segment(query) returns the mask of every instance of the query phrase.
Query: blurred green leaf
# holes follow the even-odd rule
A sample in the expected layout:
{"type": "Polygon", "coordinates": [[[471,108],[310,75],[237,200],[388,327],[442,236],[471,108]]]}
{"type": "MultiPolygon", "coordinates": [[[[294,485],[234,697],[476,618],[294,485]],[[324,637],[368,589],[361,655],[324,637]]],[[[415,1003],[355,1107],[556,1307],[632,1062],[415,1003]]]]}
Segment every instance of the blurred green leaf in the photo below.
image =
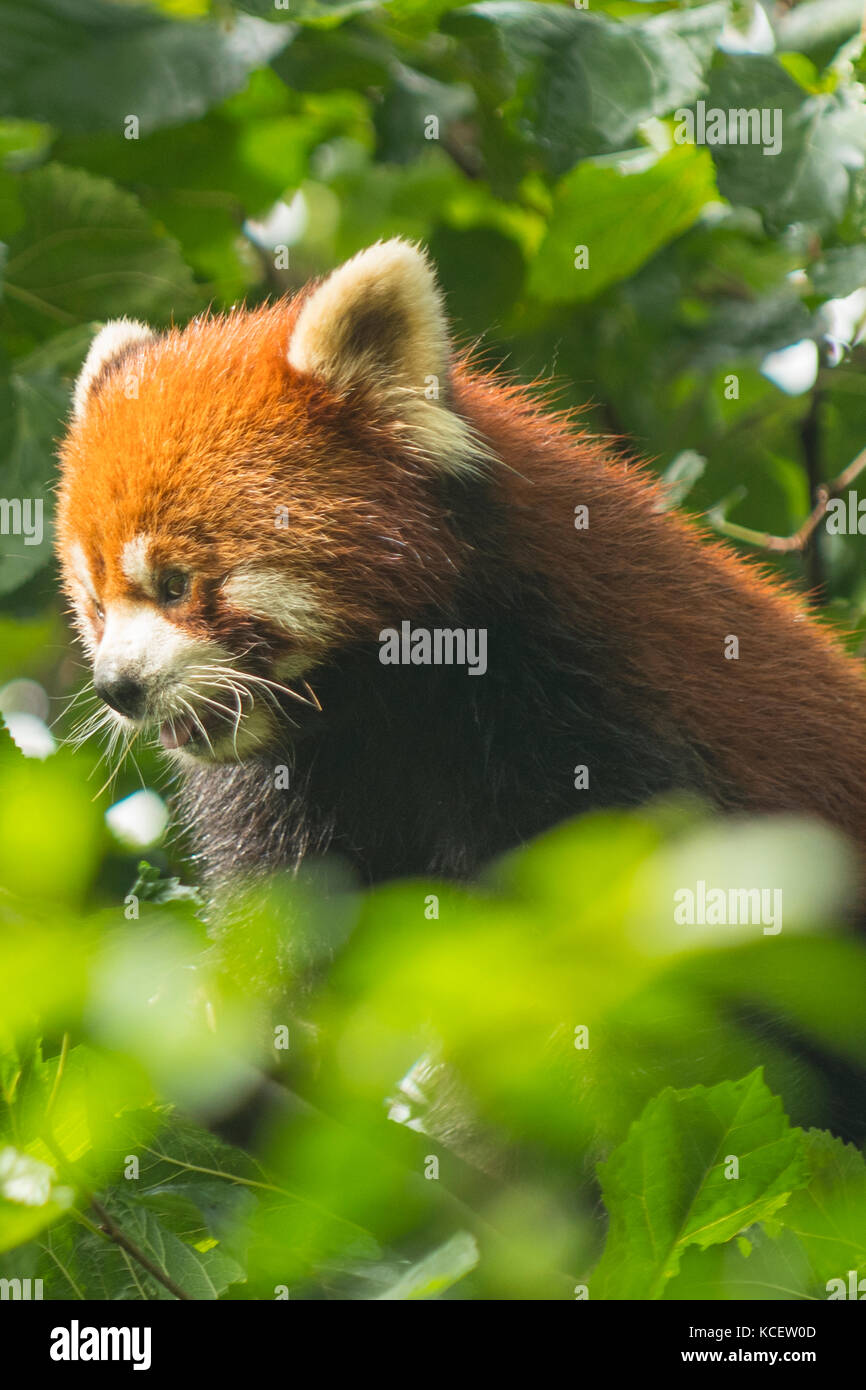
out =
{"type": "Polygon", "coordinates": [[[25,8],[13,0],[0,0],[0,114],[53,123],[72,131],[111,130],[121,141],[129,117],[136,117],[144,132],[193,120],[245,84],[249,72],[277,54],[288,39],[285,30],[242,15],[230,28],[199,20],[188,22],[170,19],[143,5],[116,5],[104,0],[30,0],[25,8]]]}
{"type": "Polygon", "coordinates": [[[721,192],[728,200],[759,208],[775,231],[793,222],[807,222],[823,230],[841,219],[847,210],[856,171],[862,167],[866,148],[866,110],[857,95],[845,87],[831,94],[808,95],[773,58],[756,55],[730,55],[711,74],[706,106],[726,111],[756,110],[769,113],[776,125],[781,142],[778,152],[771,155],[761,143],[711,145],[721,192]]]}
{"type": "Polygon", "coordinates": [[[112,135],[64,136],[56,143],[55,153],[64,163],[85,168],[133,191],[150,216],[153,231],[166,229],[179,244],[185,262],[229,303],[254,283],[262,268],[242,235],[245,220],[266,215],[278,199],[290,196],[306,178],[311,152],[326,138],[357,121],[357,103],[344,99],[322,101],[316,110],[297,110],[297,102],[273,72],[258,72],[249,88],[200,120],[189,122],[179,129],[157,130],[136,141],[117,141],[112,135]],[[185,169],[182,182],[177,179],[178,167],[185,169]]]}
{"type": "Polygon", "coordinates": [[[233,0],[236,8],[269,20],[280,20],[296,24],[308,25],[329,30],[355,15],[378,7],[382,0],[233,0]]]}
{"type": "Polygon", "coordinates": [[[165,323],[177,312],[190,312],[202,302],[176,244],[152,225],[137,199],[102,178],[53,164],[21,176],[21,198],[26,221],[9,243],[5,290],[7,302],[3,316],[7,329],[38,339],[73,323],[120,314],[148,316],[165,323]]]}
{"type": "Polygon", "coordinates": [[[0,1251],[5,1251],[30,1239],[40,1230],[58,1219],[70,1206],[73,1196],[72,1190],[58,1183],[54,1169],[8,1145],[0,1148],[0,1251]]]}
{"type": "Polygon", "coordinates": [[[379,1296],[379,1300],[417,1300],[435,1298],[455,1284],[474,1268],[480,1258],[477,1245],[473,1237],[467,1233],[459,1233],[444,1245],[414,1265],[387,1291],[379,1296]]]}
{"type": "Polygon", "coordinates": [[[61,903],[77,907],[84,897],[99,850],[100,818],[87,786],[69,773],[69,755],[57,754],[42,764],[24,758],[12,744],[7,733],[0,734],[0,768],[5,794],[0,800],[0,885],[36,909],[43,903],[61,903]]]}
{"type": "Polygon", "coordinates": [[[866,284],[866,246],[856,245],[830,249],[809,271],[815,292],[825,298],[846,296],[866,284]]]}
{"type": "Polygon", "coordinates": [[[0,429],[6,437],[0,441],[0,468],[2,472],[4,497],[8,506],[20,508],[20,514],[11,513],[9,533],[0,537],[0,595],[9,593],[23,585],[51,560],[53,549],[53,492],[51,487],[54,464],[53,446],[59,434],[68,403],[68,391],[54,370],[47,369],[0,379],[0,429]]]}
{"type": "Polygon", "coordinates": [[[141,861],[138,866],[138,875],[129,892],[141,900],[159,905],[177,901],[189,901],[199,906],[203,904],[202,894],[194,887],[182,884],[178,877],[163,877],[159,870],[145,861],[141,861]]]}
{"type": "Polygon", "coordinates": [[[390,73],[390,83],[382,101],[374,111],[380,158],[404,164],[416,156],[426,140],[444,138],[449,127],[456,121],[468,116],[474,108],[474,94],[467,85],[441,83],[402,64],[394,64],[390,73]]]}
{"type": "Polygon", "coordinates": [[[471,44],[480,39],[479,62],[500,59],[501,89],[511,102],[523,136],[537,145],[551,171],[557,175],[572,167],[579,159],[629,147],[643,121],[693,102],[705,86],[705,74],[726,16],[726,4],[709,4],[654,16],[641,23],[623,23],[603,15],[564,6],[515,0],[487,0],[446,14],[443,27],[471,44]]]}
{"type": "MultiPolygon", "coordinates": [[[[162,786],[163,766],[147,747],[121,769],[100,767],[96,745],[25,760],[3,734],[0,758],[0,1140],[45,1202],[0,1201],[0,1278],[42,1278],[49,1298],[172,1298],[135,1249],[194,1297],[232,1299],[573,1298],[575,1281],[601,1257],[603,1212],[593,1174],[603,1152],[609,1245],[590,1281],[592,1297],[826,1298],[828,1281],[866,1267],[864,1160],[834,1134],[866,1138],[865,948],[847,922],[853,864],[843,843],[817,822],[719,819],[691,799],[581,818],[508,855],[470,886],[401,881],[362,894],[345,868],[327,862],[206,909],[172,837],[142,866],[105,832],[106,778],[114,799],[162,786]],[[674,921],[673,894],[702,878],[715,884],[774,883],[784,894],[784,931],[674,921]],[[239,1105],[262,1119],[254,1158],[209,1133],[239,1105]],[[742,1159],[739,1180],[721,1176],[729,1147],[742,1159]],[[127,1245],[99,1230],[106,1208],[127,1245]]],[[[698,514],[736,496],[736,521],[784,535],[807,516],[814,480],[804,461],[804,421],[814,421],[820,475],[831,478],[861,450],[866,424],[865,348],[857,342],[865,281],[866,182],[859,0],[810,0],[772,12],[778,57],[718,47],[724,21],[744,34],[753,6],[594,0],[588,12],[568,3],[334,0],[160,0],[147,6],[103,0],[0,0],[0,492],[44,502],[42,543],[0,537],[2,708],[39,710],[46,723],[89,675],[68,642],[50,560],[54,449],[75,374],[97,325],[116,313],[180,323],[197,311],[289,292],[375,240],[399,234],[425,241],[437,266],[457,344],[525,379],[555,377],[563,404],[583,410],[583,427],[667,468],[669,498],[698,514]],[[680,111],[698,102],[782,114],[780,154],[749,144],[681,146],[680,111]],[[813,394],[790,398],[761,374],[766,355],[804,340],[831,342],[813,394]]],[[[822,569],[828,618],[854,652],[866,634],[866,552],[859,537],[820,537],[812,558],[766,556],[796,587],[822,569]]]]}
{"type": "Polygon", "coordinates": [[[826,1296],[828,1280],[843,1279],[847,1292],[848,1272],[852,1268],[859,1271],[858,1278],[866,1267],[866,1163],[860,1151],[825,1132],[813,1130],[806,1135],[806,1155],[809,1173],[808,1185],[794,1193],[788,1205],[780,1215],[781,1225],[797,1237],[806,1254],[815,1288],[826,1296]]]}
{"type": "Polygon", "coordinates": [[[825,62],[845,40],[856,34],[862,21],[862,7],[859,0],[801,0],[801,2],[779,12],[775,17],[775,31],[780,49],[814,54],[825,62]]]}

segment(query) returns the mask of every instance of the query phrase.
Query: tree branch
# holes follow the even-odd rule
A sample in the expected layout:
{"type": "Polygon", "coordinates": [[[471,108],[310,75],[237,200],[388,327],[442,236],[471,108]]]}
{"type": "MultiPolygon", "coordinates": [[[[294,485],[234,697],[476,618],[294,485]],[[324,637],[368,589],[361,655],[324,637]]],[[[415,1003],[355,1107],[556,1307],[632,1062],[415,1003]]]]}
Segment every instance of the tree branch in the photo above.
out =
{"type": "Polygon", "coordinates": [[[475,180],[481,178],[483,173],[482,165],[477,153],[458,139],[456,127],[452,126],[440,139],[440,145],[452,161],[468,179],[475,180]]]}
{"type": "Polygon", "coordinates": [[[121,1229],[103,1205],[95,1197],[89,1195],[90,1205],[99,1219],[100,1229],[106,1236],[127,1253],[155,1279],[179,1300],[189,1301],[189,1295],[181,1288],[144,1253],[121,1229]]]}
{"type": "MultiPolygon", "coordinates": [[[[821,419],[823,395],[817,384],[811,394],[809,406],[800,428],[800,438],[813,512],[822,502],[821,482],[821,419]]],[[[802,547],[806,563],[808,583],[814,602],[820,603],[825,595],[825,580],[821,553],[818,547],[810,542],[814,531],[813,527],[802,547]]],[[[823,515],[829,498],[825,497],[823,501],[823,515]]]]}
{"type": "Polygon", "coordinates": [[[724,502],[708,511],[707,518],[715,530],[721,534],[756,546],[773,553],[802,553],[805,549],[826,513],[829,501],[839,497],[866,468],[866,448],[834,479],[818,485],[816,489],[816,500],[812,511],[797,531],[788,536],[780,536],[750,528],[728,521],[724,514],[724,502]]]}
{"type": "Polygon", "coordinates": [[[73,1167],[66,1158],[47,1125],[40,1136],[56,1158],[58,1167],[81,1192],[99,1220],[98,1230],[132,1258],[149,1274],[179,1300],[190,1301],[190,1296],[148,1257],[126,1234],[103,1205],[84,1187],[73,1167]]]}

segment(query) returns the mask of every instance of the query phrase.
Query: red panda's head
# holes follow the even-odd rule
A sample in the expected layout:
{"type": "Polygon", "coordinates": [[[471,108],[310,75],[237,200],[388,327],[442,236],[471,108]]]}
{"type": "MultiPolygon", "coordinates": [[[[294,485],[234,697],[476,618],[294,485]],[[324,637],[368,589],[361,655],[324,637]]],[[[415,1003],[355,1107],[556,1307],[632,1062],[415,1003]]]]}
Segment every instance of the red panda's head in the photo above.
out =
{"type": "Polygon", "coordinates": [[[108,324],[96,335],[76,386],[73,421],[62,447],[57,546],[79,633],[92,660],[94,685],[121,728],[157,730],[162,746],[182,758],[241,758],[270,742],[287,690],[308,698],[304,677],[347,643],[374,639],[380,629],[447,595],[460,559],[440,495],[446,476],[471,478],[483,464],[484,450],[463,418],[451,408],[449,348],[441,300],[428,261],[418,249],[398,240],[371,247],[290,302],[201,319],[161,335],[127,319],[108,324]]]}

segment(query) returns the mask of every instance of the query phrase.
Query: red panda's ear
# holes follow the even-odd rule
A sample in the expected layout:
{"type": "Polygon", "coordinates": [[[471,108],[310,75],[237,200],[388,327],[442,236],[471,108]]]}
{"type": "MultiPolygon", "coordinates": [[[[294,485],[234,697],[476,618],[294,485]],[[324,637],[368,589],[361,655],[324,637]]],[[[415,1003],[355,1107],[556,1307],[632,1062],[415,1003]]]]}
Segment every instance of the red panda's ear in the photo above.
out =
{"type": "Polygon", "coordinates": [[[73,394],[73,415],[77,420],[83,416],[90,395],[98,385],[100,376],[134,347],[153,340],[155,335],[148,326],[136,320],[121,318],[106,323],[94,338],[77,379],[73,394]]]}
{"type": "Polygon", "coordinates": [[[422,248],[397,238],[371,246],[338,268],[309,294],[298,315],[288,347],[288,362],[296,371],[322,378],[340,391],[368,390],[406,424],[408,444],[447,471],[464,471],[477,468],[484,452],[465,421],[448,409],[450,352],[447,324],[441,295],[431,264],[422,248]]]}
{"type": "Polygon", "coordinates": [[[397,238],[370,246],[337,269],[313,290],[300,311],[289,346],[289,362],[297,370],[323,377],[339,388],[371,377],[422,391],[429,376],[444,378],[448,370],[448,336],[441,296],[431,265],[421,248],[397,238]]]}

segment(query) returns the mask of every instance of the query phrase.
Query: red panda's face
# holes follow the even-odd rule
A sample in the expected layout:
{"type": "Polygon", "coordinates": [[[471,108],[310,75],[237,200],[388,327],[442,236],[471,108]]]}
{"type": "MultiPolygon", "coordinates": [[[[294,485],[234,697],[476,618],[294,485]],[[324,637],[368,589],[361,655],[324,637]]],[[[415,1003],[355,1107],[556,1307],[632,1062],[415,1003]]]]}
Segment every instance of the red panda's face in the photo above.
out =
{"type": "Polygon", "coordinates": [[[448,349],[438,292],[424,256],[402,242],[371,247],[297,302],[200,321],[158,338],[142,325],[122,320],[101,330],[76,385],[74,420],[63,445],[58,534],[64,581],[79,632],[92,661],[94,687],[121,732],[154,731],[164,749],[180,759],[229,759],[249,757],[291,726],[292,713],[316,708],[316,698],[305,678],[346,643],[367,640],[446,592],[455,572],[453,546],[435,499],[442,474],[477,470],[483,452],[463,421],[447,407],[448,349]]]}

